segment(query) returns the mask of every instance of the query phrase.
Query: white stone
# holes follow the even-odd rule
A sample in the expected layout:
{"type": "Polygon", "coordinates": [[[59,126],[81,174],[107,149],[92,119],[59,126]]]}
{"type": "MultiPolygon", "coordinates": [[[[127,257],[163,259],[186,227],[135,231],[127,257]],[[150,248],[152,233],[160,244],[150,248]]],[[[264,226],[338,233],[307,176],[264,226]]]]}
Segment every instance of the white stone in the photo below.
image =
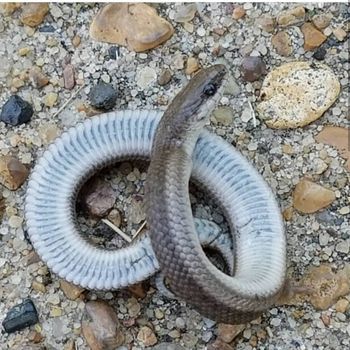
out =
{"type": "Polygon", "coordinates": [[[156,81],[157,77],[156,71],[152,68],[150,67],[145,67],[139,71],[137,75],[137,85],[142,89],[144,89],[148,87],[154,83],[156,81]]]}
{"type": "Polygon", "coordinates": [[[270,127],[280,129],[301,127],[309,124],[320,117],[336,100],[340,91],[340,84],[337,78],[331,69],[326,65],[314,62],[312,66],[309,62],[289,62],[271,71],[264,80],[260,95],[261,102],[257,105],[258,116],[270,127]]]}
{"type": "Polygon", "coordinates": [[[341,253],[348,254],[350,250],[350,245],[349,240],[344,240],[342,241],[336,245],[336,248],[335,246],[336,251],[341,253]]]}

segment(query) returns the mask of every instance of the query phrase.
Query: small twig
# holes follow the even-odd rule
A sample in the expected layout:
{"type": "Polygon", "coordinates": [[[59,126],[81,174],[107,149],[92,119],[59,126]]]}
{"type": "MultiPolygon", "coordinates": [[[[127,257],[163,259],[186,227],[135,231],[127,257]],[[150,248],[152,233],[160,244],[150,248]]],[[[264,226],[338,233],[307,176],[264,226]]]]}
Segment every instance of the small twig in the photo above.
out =
{"type": "Polygon", "coordinates": [[[248,105],[250,109],[253,120],[253,124],[255,128],[257,126],[256,121],[256,116],[254,110],[250,101],[249,100],[248,98],[248,105]]]}
{"type": "Polygon", "coordinates": [[[77,95],[82,89],[84,86],[84,84],[78,88],[79,89],[75,91],[68,100],[65,101],[65,102],[52,117],[53,118],[54,118],[62,112],[65,108],[77,95]]]}
{"type": "Polygon", "coordinates": [[[113,223],[106,219],[102,219],[101,221],[103,222],[111,228],[118,234],[126,241],[129,243],[133,242],[132,241],[132,239],[121,230],[115,225],[113,223]]]}
{"type": "Polygon", "coordinates": [[[145,219],[143,222],[134,235],[133,234],[132,240],[135,240],[145,226],[147,222],[146,221],[145,219]]]}

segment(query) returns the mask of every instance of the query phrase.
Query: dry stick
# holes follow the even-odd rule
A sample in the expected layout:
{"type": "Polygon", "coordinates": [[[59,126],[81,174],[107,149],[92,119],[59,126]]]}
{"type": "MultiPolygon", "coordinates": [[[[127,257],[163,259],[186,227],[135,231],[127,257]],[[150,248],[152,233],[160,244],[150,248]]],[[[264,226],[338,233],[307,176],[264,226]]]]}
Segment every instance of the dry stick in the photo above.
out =
{"type": "Polygon", "coordinates": [[[146,221],[145,219],[143,222],[134,235],[133,234],[132,240],[135,240],[145,226],[147,222],[146,221]]]}
{"type": "Polygon", "coordinates": [[[79,87],[77,91],[71,95],[71,97],[67,100],[66,101],[58,110],[52,117],[53,118],[54,118],[63,111],[68,104],[72,101],[82,89],[84,87],[84,83],[83,85],[79,87]]]}
{"type": "Polygon", "coordinates": [[[129,243],[133,242],[132,241],[132,239],[121,230],[115,225],[113,223],[106,219],[102,219],[101,221],[103,222],[111,228],[118,234],[126,241],[129,243]]]}
{"type": "Polygon", "coordinates": [[[256,123],[256,117],[255,112],[250,101],[249,100],[248,98],[248,103],[252,116],[253,120],[253,124],[255,128],[257,126],[256,123]]]}

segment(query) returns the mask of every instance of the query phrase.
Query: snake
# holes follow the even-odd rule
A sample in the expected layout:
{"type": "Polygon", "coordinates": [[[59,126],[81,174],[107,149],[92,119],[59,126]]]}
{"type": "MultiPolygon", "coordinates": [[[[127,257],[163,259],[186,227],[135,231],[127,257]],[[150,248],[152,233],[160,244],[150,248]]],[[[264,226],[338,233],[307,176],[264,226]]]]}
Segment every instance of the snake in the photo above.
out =
{"type": "Polygon", "coordinates": [[[205,182],[208,192],[213,194],[221,205],[227,210],[230,206],[235,209],[228,218],[231,227],[240,226],[240,230],[235,236],[235,269],[233,277],[224,273],[211,263],[201,247],[194,225],[188,188],[192,165],[193,153],[199,136],[221,96],[227,80],[227,68],[223,65],[215,65],[199,72],[176,96],[168,107],[158,125],[152,149],[151,159],[146,182],[146,190],[147,220],[149,224],[151,241],[162,272],[169,281],[171,291],[189,304],[206,317],[226,323],[240,323],[256,318],[258,314],[272,304],[283,288],[285,281],[285,236],[279,212],[275,206],[269,206],[261,192],[258,182],[251,182],[246,169],[241,169],[237,166],[232,166],[224,156],[211,151],[217,158],[221,158],[220,165],[213,169],[210,178],[210,182],[205,182]],[[222,170],[221,176],[214,173],[220,166],[222,170]],[[232,184],[231,188],[225,184],[224,178],[232,184]],[[242,187],[236,192],[231,190],[237,186],[242,187]]]}
{"type": "Polygon", "coordinates": [[[279,207],[270,188],[259,173],[240,152],[222,138],[203,127],[222,94],[226,81],[227,70],[221,65],[216,65],[199,71],[176,97],[164,112],[157,110],[122,110],[109,112],[87,119],[64,132],[39,157],[30,175],[26,191],[24,212],[28,235],[37,253],[50,269],[60,277],[82,287],[97,290],[120,289],[147,279],[160,269],[170,282],[171,290],[205,316],[221,322],[238,323],[255,318],[270,307],[283,288],[286,268],[286,239],[279,207]],[[76,205],[78,194],[84,183],[100,170],[126,160],[151,160],[150,172],[146,182],[147,221],[151,231],[125,247],[113,250],[94,245],[81,231],[77,220],[76,205]],[[221,208],[229,224],[231,233],[230,241],[212,222],[192,217],[188,191],[189,178],[216,201],[221,208]],[[228,274],[221,271],[208,260],[202,249],[203,244],[213,245],[222,255],[229,268],[228,274]],[[169,158],[163,158],[165,149],[172,149],[174,154],[168,153],[169,158]],[[157,223],[158,214],[162,215],[157,223]]]}

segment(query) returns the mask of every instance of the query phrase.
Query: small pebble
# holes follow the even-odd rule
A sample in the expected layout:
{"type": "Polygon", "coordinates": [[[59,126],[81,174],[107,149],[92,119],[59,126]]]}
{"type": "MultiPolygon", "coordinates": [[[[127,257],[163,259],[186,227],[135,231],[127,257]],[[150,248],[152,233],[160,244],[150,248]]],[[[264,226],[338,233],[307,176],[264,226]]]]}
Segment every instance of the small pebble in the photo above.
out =
{"type": "Polygon", "coordinates": [[[56,103],[58,99],[58,94],[53,92],[49,92],[45,97],[44,95],[44,104],[48,107],[50,108],[54,106],[56,103]]]}
{"type": "Polygon", "coordinates": [[[259,57],[248,56],[243,59],[241,66],[241,70],[243,75],[243,79],[247,81],[252,82],[258,80],[262,75],[266,73],[266,66],[263,60],[259,57]]]}
{"type": "Polygon", "coordinates": [[[313,56],[314,58],[320,61],[324,60],[326,55],[327,51],[324,47],[320,47],[314,52],[313,56]]]}
{"type": "Polygon", "coordinates": [[[27,101],[23,100],[20,96],[16,95],[12,95],[3,106],[1,112],[0,116],[0,120],[9,125],[16,126],[24,123],[29,122],[34,112],[32,107],[27,101]]]}
{"type": "Polygon", "coordinates": [[[233,10],[232,17],[232,18],[236,20],[240,19],[245,16],[246,12],[244,8],[240,6],[238,6],[233,10]]]}
{"type": "Polygon", "coordinates": [[[116,102],[117,97],[117,93],[113,86],[104,82],[101,81],[91,89],[89,96],[90,102],[92,106],[96,108],[105,110],[109,110],[113,108],[116,102]]]}
{"type": "Polygon", "coordinates": [[[35,324],[39,322],[38,315],[37,311],[33,302],[29,298],[22,303],[13,307],[13,308],[9,310],[2,324],[4,328],[7,333],[12,333],[18,331],[35,324]]]}
{"type": "Polygon", "coordinates": [[[75,84],[75,75],[74,68],[72,64],[68,64],[64,67],[63,71],[64,85],[65,88],[70,90],[74,88],[75,84]]]}
{"type": "Polygon", "coordinates": [[[164,69],[160,74],[158,78],[158,84],[162,86],[164,86],[169,83],[172,77],[172,74],[170,70],[168,69],[164,69]]]}

